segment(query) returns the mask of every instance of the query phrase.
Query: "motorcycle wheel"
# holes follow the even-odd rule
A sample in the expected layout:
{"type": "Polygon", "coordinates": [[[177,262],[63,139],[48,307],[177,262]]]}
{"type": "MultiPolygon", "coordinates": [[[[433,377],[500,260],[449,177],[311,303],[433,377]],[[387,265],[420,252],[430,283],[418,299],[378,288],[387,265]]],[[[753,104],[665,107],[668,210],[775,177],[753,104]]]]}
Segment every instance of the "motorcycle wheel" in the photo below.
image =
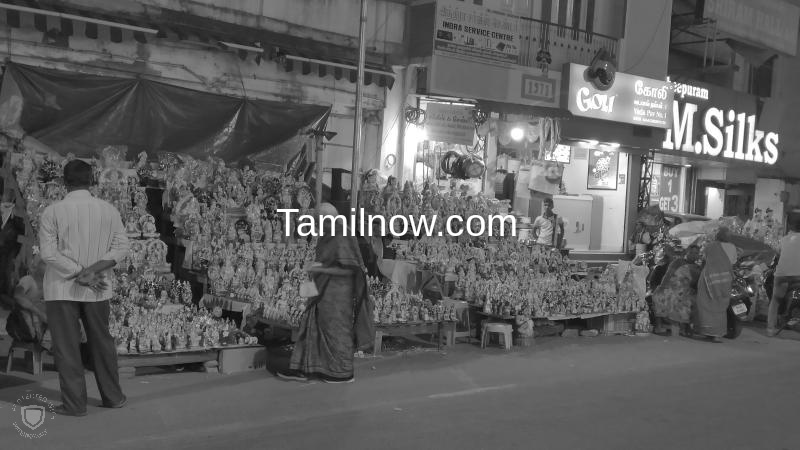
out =
{"type": "Polygon", "coordinates": [[[739,337],[742,331],[742,323],[729,307],[726,313],[727,313],[727,332],[724,338],[731,339],[735,339],[739,337]]]}

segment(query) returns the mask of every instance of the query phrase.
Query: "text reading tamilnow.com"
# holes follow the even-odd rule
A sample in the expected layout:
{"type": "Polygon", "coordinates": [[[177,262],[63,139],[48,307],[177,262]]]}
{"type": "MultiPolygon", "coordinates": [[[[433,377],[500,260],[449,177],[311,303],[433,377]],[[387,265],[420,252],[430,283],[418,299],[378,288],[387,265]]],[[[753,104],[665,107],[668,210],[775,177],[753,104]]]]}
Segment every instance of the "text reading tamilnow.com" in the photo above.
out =
{"type": "Polygon", "coordinates": [[[305,214],[297,216],[299,209],[277,209],[278,214],[283,214],[284,229],[288,237],[294,229],[300,237],[314,237],[329,234],[335,236],[347,235],[354,236],[386,236],[390,234],[398,236],[410,233],[416,236],[438,237],[443,236],[459,237],[465,235],[474,237],[485,236],[506,236],[506,231],[512,236],[516,236],[516,217],[512,215],[490,215],[486,216],[474,215],[465,218],[458,215],[452,215],[442,218],[444,226],[440,226],[440,217],[436,215],[407,216],[401,215],[387,216],[366,214],[362,208],[357,211],[352,208],[350,216],[340,215],[311,215],[305,214]]]}

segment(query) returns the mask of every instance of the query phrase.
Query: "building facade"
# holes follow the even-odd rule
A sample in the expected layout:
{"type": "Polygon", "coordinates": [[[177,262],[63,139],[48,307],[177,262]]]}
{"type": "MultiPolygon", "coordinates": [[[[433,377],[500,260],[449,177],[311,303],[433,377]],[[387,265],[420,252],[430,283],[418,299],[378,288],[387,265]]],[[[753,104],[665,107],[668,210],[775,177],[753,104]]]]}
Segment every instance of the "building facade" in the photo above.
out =
{"type": "MultiPolygon", "coordinates": [[[[45,1],[36,2],[9,1],[0,6],[0,20],[3,29],[0,50],[6,60],[16,63],[79,73],[120,77],[142,77],[192,89],[238,97],[302,104],[328,105],[332,108],[327,128],[338,134],[326,144],[324,166],[350,168],[355,97],[355,67],[358,55],[359,2],[347,0],[182,1],[158,0],[108,2],[96,0],[45,1]]],[[[388,92],[394,87],[396,77],[391,68],[404,53],[406,5],[400,2],[379,0],[370,2],[367,36],[367,74],[364,92],[365,124],[365,149],[377,149],[382,139],[382,121],[388,92]]],[[[365,163],[375,165],[375,150],[365,153],[365,163]]]]}

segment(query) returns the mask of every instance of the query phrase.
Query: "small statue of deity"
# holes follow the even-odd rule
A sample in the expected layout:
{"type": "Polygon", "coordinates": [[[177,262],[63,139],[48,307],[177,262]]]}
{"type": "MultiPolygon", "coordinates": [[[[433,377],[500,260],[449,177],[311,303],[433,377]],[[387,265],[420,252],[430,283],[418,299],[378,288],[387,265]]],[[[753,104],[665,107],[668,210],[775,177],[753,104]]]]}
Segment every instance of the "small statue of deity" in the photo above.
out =
{"type": "Polygon", "coordinates": [[[170,271],[170,267],[166,260],[167,252],[167,247],[165,243],[159,239],[152,239],[146,244],[147,261],[151,268],[161,273],[168,272],[170,271]]]}
{"type": "Polygon", "coordinates": [[[142,231],[142,235],[147,238],[155,238],[159,236],[159,234],[156,229],[155,220],[153,216],[149,214],[145,214],[140,218],[139,222],[140,228],[142,231]]]}
{"type": "Polygon", "coordinates": [[[137,239],[141,238],[142,230],[141,232],[140,226],[138,221],[139,217],[132,213],[128,218],[126,222],[126,233],[128,238],[133,239],[137,239]]]}

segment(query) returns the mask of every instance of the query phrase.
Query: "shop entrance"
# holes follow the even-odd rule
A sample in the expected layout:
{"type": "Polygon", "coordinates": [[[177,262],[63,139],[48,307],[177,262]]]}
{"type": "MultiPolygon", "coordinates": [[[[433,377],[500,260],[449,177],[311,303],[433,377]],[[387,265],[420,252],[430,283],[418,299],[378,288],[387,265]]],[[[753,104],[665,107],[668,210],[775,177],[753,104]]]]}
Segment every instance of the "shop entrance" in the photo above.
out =
{"type": "Polygon", "coordinates": [[[751,219],[755,198],[755,184],[727,184],[714,181],[698,180],[695,201],[695,214],[700,214],[712,218],[736,216],[743,220],[751,219]]]}

